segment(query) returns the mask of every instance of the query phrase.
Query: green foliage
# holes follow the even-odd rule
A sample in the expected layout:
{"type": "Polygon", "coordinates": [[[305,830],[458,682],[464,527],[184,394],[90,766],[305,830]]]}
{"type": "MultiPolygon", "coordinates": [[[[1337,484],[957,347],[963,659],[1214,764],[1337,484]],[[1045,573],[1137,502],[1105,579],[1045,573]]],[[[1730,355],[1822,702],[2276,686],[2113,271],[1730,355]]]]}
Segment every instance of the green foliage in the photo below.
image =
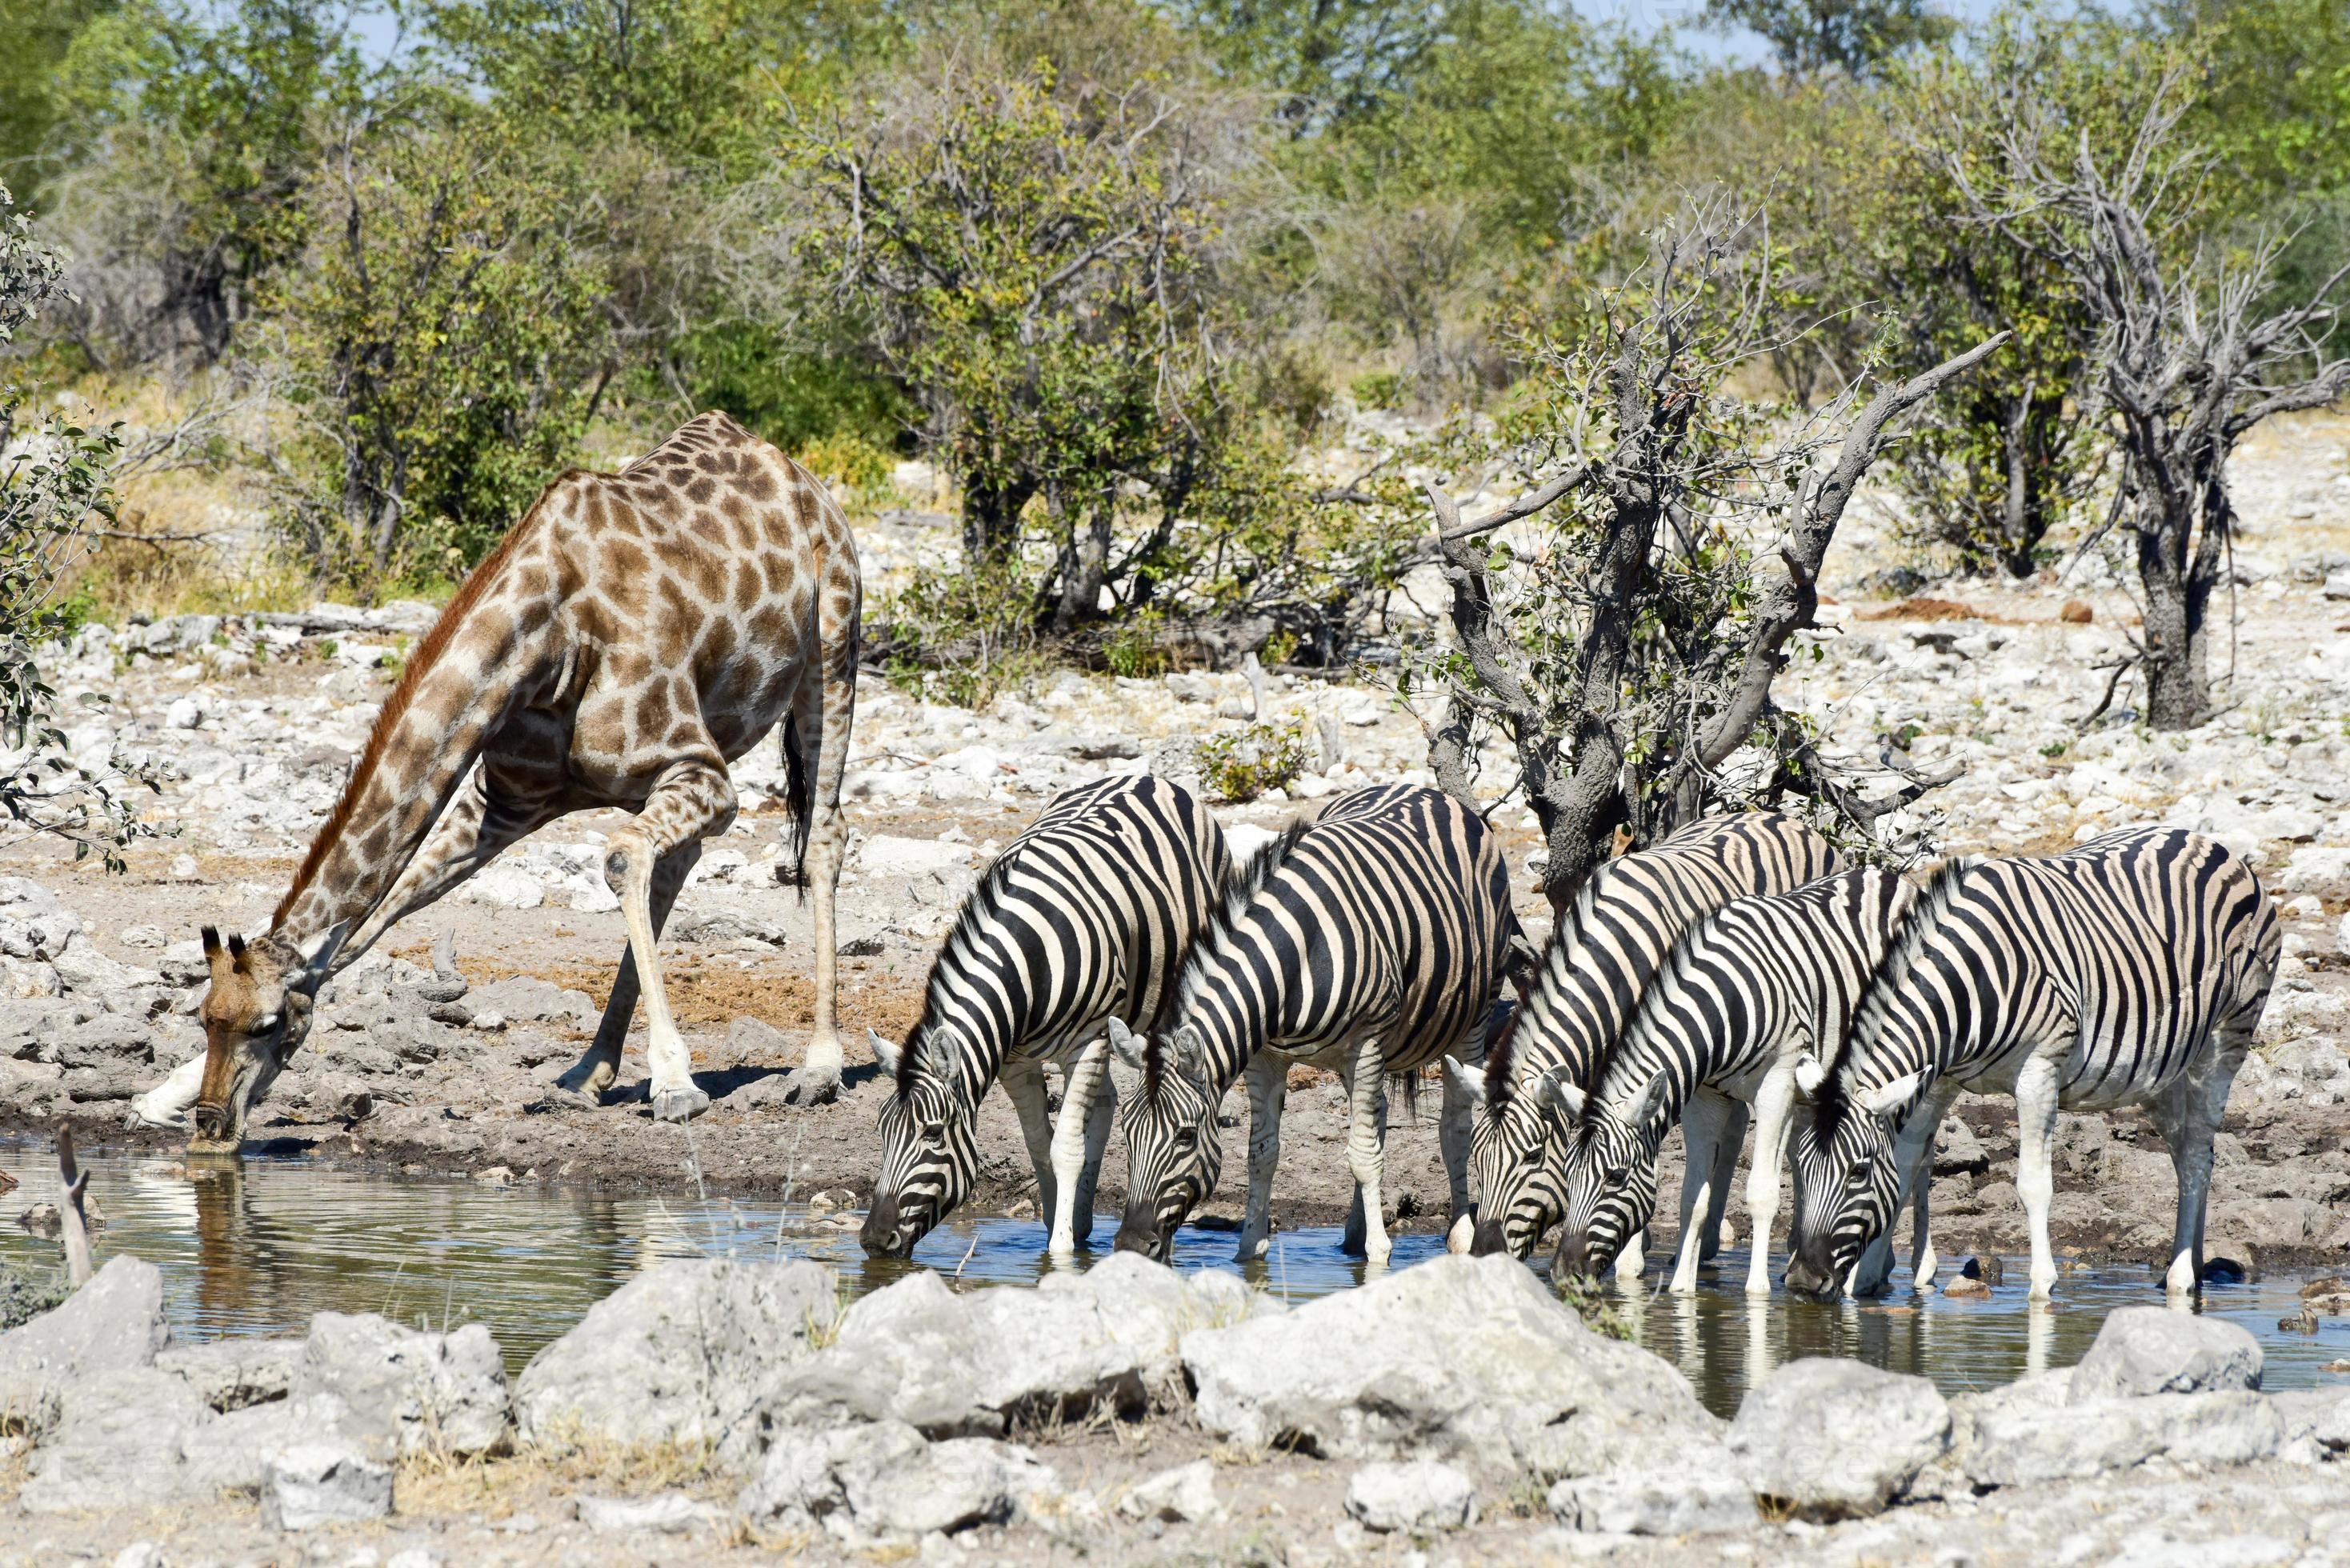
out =
{"type": "Polygon", "coordinates": [[[1202,738],[1197,752],[1201,778],[1214,798],[1235,803],[1253,800],[1274,789],[1288,789],[1305,771],[1314,755],[1302,718],[1295,718],[1277,723],[1259,722],[1202,738]]]}
{"type": "Polygon", "coordinates": [[[72,1293],[63,1265],[47,1270],[0,1262],[0,1333],[19,1326],[63,1303],[72,1293]]]}
{"type": "MultiPolygon", "coordinates": [[[[37,663],[41,647],[70,632],[73,615],[55,596],[58,573],[90,515],[112,516],[111,468],[123,442],[119,427],[89,427],[57,411],[28,421],[23,412],[41,389],[16,379],[13,362],[0,361],[0,809],[16,829],[51,835],[73,843],[77,860],[96,852],[110,870],[121,870],[123,849],[156,830],[140,821],[120,791],[128,784],[159,788],[160,774],[117,753],[101,768],[77,760],[68,753],[53,691],[37,663]]],[[[62,259],[37,238],[4,185],[0,187],[0,351],[8,348],[19,329],[64,296],[62,259]]]]}
{"type": "Polygon", "coordinates": [[[790,453],[838,436],[854,435],[874,448],[895,448],[914,421],[912,409],[898,388],[846,350],[818,352],[793,347],[781,329],[770,325],[727,319],[696,325],[680,335],[668,350],[694,405],[723,409],[757,434],[790,453]]]}
{"type": "Polygon", "coordinates": [[[1745,27],[1762,36],[1785,71],[1807,76],[1834,69],[1859,78],[1877,72],[1903,50],[1918,44],[1939,41],[1951,34],[1955,25],[1926,0],[1708,0],[1706,17],[1715,25],[1745,27]]]}
{"type": "Polygon", "coordinates": [[[323,216],[309,254],[278,297],[296,402],[307,416],[297,487],[286,496],[283,522],[319,576],[366,590],[400,573],[452,577],[485,552],[576,450],[614,357],[605,318],[600,216],[574,161],[494,117],[453,107],[421,123],[394,119],[354,124],[314,202],[323,216]]]}
{"type": "Polygon", "coordinates": [[[1594,1332],[1609,1338],[1630,1343],[1634,1338],[1632,1327],[1599,1281],[1585,1275],[1569,1274],[1563,1278],[1554,1277],[1553,1286],[1561,1300],[1594,1332]]]}

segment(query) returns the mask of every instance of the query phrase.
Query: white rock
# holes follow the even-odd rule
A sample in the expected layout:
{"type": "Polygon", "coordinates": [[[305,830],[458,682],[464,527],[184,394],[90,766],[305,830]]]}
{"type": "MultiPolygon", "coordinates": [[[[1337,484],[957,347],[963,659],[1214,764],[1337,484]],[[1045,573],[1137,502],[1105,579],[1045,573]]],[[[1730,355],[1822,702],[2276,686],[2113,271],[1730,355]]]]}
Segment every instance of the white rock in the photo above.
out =
{"type": "Polygon", "coordinates": [[[2323,898],[2332,897],[2350,897],[2350,848],[2314,846],[2295,849],[2276,880],[2276,887],[2285,893],[2308,894],[2323,898]]]}
{"type": "Polygon", "coordinates": [[[1187,1522],[1210,1518],[1222,1511],[1214,1491],[1212,1461],[1202,1459],[1185,1465],[1162,1470],[1136,1484],[1118,1502],[1119,1511],[1130,1518],[1187,1522]]]}
{"type": "Polygon", "coordinates": [[[857,869],[868,876],[921,876],[965,868],[972,865],[975,853],[971,847],[934,840],[884,835],[866,838],[856,853],[857,869]]]}
{"type": "Polygon", "coordinates": [[[2112,1397],[2216,1391],[2255,1390],[2261,1386],[2264,1354],[2251,1332],[2226,1321],[2152,1305],[2119,1307],[2106,1316],[2090,1350],[2074,1370],[2070,1395],[2074,1403],[2112,1397]]]}
{"type": "Polygon", "coordinates": [[[1224,826],[1223,831],[1228,848],[1236,866],[1245,864],[1278,836],[1274,830],[1253,823],[1234,823],[1224,826]]]}
{"type": "Polygon", "coordinates": [[[643,1499],[580,1498],[577,1506],[579,1521],[596,1532],[644,1531],[663,1533],[683,1533],[717,1520],[719,1511],[711,1505],[673,1490],[643,1499]]]}
{"type": "Polygon", "coordinates": [[[518,866],[499,863],[484,869],[463,885],[463,895],[471,902],[493,908],[519,910],[540,908],[546,901],[546,888],[536,876],[518,866]]]}
{"type": "Polygon", "coordinates": [[[1778,1500],[1802,1516],[1829,1519],[1877,1513],[1888,1505],[1920,1470],[1941,1457],[1950,1445],[1953,1420],[1947,1403],[1928,1379],[1894,1374],[1850,1359],[1803,1358],[1783,1366],[1748,1393],[1725,1438],[1753,1493],[1778,1500]]]}
{"type": "Polygon", "coordinates": [[[327,1524],[365,1521],[390,1514],[392,1504],[393,1480],[391,1469],[348,1443],[302,1444],[276,1455],[265,1468],[261,1495],[262,1521],[266,1527],[297,1532],[327,1524]]]}
{"type": "Polygon", "coordinates": [[[1466,1527],[1476,1522],[1475,1486],[1469,1476],[1454,1466],[1432,1461],[1365,1464],[1350,1477],[1345,1505],[1349,1515],[1372,1530],[1384,1532],[1453,1530],[1466,1527]]]}
{"type": "Polygon", "coordinates": [[[507,1380],[499,1349],[486,1327],[471,1324],[445,1334],[411,1330],[375,1314],[315,1314],[301,1359],[291,1374],[290,1393],[296,1401],[321,1395],[338,1398],[351,1413],[344,1432],[390,1458],[420,1452],[465,1456],[500,1450],[506,1443],[509,1418],[507,1380]]]}
{"type": "Polygon", "coordinates": [[[195,730],[203,723],[204,713],[202,705],[193,696],[181,698],[169,705],[164,715],[167,727],[176,730],[195,730]]]}

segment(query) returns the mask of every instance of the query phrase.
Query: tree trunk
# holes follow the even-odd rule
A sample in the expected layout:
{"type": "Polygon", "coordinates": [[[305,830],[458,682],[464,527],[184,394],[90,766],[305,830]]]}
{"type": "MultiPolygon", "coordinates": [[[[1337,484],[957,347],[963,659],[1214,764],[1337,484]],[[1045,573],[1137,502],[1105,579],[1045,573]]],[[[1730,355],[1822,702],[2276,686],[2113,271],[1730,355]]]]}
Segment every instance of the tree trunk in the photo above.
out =
{"type": "Polygon", "coordinates": [[[1033,483],[997,484],[975,476],[966,480],[963,490],[962,524],[966,562],[1001,564],[1008,559],[1018,544],[1021,513],[1035,492],[1033,483]]]}
{"type": "Polygon", "coordinates": [[[2198,727],[2209,716],[2210,698],[2202,610],[2208,598],[2208,587],[2199,593],[2191,576],[2165,559],[2159,533],[2140,532],[2140,574],[2147,599],[2143,630],[2148,721],[2156,730],[2178,731],[2198,727]]]}

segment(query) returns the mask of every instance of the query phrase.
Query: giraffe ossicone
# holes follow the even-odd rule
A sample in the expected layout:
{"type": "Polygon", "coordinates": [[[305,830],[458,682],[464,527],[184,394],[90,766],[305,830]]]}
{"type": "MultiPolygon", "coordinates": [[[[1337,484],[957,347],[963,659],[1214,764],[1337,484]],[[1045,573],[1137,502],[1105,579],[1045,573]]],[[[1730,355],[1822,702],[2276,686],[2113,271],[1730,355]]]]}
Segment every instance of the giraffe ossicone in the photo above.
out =
{"type": "Polygon", "coordinates": [[[814,1029],[790,1097],[813,1104],[837,1094],[843,1061],[836,1026],[835,895],[841,855],[838,803],[853,716],[862,586],[847,521],[821,483],[723,413],[703,413],[619,474],[570,471],[556,480],[465,583],[411,656],[331,812],[262,936],[205,940],[213,973],[202,1011],[207,1050],[132,1103],[132,1122],[191,1127],[191,1152],[234,1152],[250,1112],[305,1036],[317,991],[400,920],[445,895],[524,836],[570,812],[619,807],[634,815],[611,838],[606,877],[620,899],[629,941],[595,1040],[561,1085],[594,1098],[611,1085],[640,993],[646,1008],[650,1100],[657,1116],[681,1121],[707,1106],[669,1006],[657,957],[660,929],[705,839],[725,833],[738,809],[727,766],[771,730],[779,730],[795,860],[813,898],[816,963],[814,1029]]]}

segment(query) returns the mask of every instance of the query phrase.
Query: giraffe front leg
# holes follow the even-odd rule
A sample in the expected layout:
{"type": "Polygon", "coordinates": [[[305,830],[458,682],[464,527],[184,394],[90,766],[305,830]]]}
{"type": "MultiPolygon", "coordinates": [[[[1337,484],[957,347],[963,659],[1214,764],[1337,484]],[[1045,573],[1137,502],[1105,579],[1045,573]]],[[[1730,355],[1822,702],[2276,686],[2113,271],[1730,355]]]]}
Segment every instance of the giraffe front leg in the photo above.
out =
{"type": "MultiPolygon", "coordinates": [[[[556,1080],[556,1086],[598,1103],[616,1080],[625,1043],[641,994],[631,947],[625,945],[594,1040],[577,1063],[556,1080]]],[[[679,892],[702,851],[699,839],[679,846],[657,864],[651,891],[651,919],[656,939],[663,928],[679,892]]]]}
{"type": "Polygon", "coordinates": [[[1347,1251],[1359,1251],[1368,1262],[1385,1264],[1393,1249],[1384,1225],[1382,1183],[1387,1108],[1383,1052],[1377,1039],[1365,1040],[1352,1054],[1346,1073],[1350,1109],[1348,1142],[1349,1167],[1356,1184],[1355,1210],[1349,1212],[1347,1251]]]}
{"type": "Polygon", "coordinates": [[[691,1081],[690,1054],[673,1021],[659,963],[657,932],[651,911],[651,895],[658,862],[676,848],[725,830],[735,815],[735,794],[723,765],[698,759],[674,763],[657,783],[636,820],[612,836],[606,863],[607,877],[620,898],[629,937],[631,959],[648,1015],[648,1057],[651,1078],[650,1096],[657,1120],[683,1122],[708,1106],[708,1096],[691,1081]]]}

